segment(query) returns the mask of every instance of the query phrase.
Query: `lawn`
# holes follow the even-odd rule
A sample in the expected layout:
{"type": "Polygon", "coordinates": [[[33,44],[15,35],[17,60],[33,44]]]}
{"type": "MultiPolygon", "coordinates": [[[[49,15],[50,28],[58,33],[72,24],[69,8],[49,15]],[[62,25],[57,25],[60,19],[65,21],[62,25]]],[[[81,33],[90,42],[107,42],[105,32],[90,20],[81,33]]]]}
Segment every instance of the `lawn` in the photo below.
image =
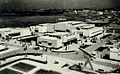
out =
{"type": "Polygon", "coordinates": [[[23,74],[21,73],[16,71],[6,68],[2,70],[1,69],[0,74],[23,74]]]}
{"type": "Polygon", "coordinates": [[[61,73],[51,70],[47,70],[41,69],[37,71],[33,74],[61,74],[61,73]]]}
{"type": "Polygon", "coordinates": [[[27,72],[37,67],[35,66],[21,62],[18,63],[12,66],[14,68],[22,71],[27,72]]]}

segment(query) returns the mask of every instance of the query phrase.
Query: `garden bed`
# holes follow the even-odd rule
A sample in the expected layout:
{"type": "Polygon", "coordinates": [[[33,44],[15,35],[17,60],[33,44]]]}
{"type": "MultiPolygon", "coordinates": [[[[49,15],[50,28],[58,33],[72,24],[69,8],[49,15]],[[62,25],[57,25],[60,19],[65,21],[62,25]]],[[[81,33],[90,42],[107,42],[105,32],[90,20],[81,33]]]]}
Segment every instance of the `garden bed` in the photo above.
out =
{"type": "Polygon", "coordinates": [[[0,74],[23,74],[21,73],[16,71],[6,68],[2,70],[1,69],[0,74]]]}
{"type": "Polygon", "coordinates": [[[49,70],[48,70],[41,69],[37,71],[33,74],[62,74],[58,72],[57,71],[49,70]]]}
{"type": "Polygon", "coordinates": [[[12,66],[14,68],[22,71],[27,72],[37,67],[35,66],[21,62],[18,63],[12,66]]]}

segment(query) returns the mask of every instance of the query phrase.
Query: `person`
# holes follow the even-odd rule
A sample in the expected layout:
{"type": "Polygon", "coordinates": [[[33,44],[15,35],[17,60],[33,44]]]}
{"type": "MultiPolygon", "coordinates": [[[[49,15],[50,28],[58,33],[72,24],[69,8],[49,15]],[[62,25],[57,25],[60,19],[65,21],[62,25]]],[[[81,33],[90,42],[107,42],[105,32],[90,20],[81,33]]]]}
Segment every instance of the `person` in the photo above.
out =
{"type": "Polygon", "coordinates": [[[0,61],[0,66],[1,64],[1,59],[0,61]]]}
{"type": "Polygon", "coordinates": [[[76,52],[76,56],[78,53],[79,52],[76,52]]]}
{"type": "Polygon", "coordinates": [[[80,70],[81,69],[83,69],[83,63],[79,63],[80,70]]]}
{"type": "Polygon", "coordinates": [[[67,50],[67,46],[66,44],[65,50],[67,50]]]}
{"type": "Polygon", "coordinates": [[[42,57],[43,57],[42,53],[41,56],[42,57]]]}
{"type": "Polygon", "coordinates": [[[59,55],[59,52],[57,52],[57,55],[59,55]]]}
{"type": "Polygon", "coordinates": [[[16,43],[17,39],[16,41],[16,38],[14,43],[16,43]]]}
{"type": "Polygon", "coordinates": [[[54,64],[59,64],[59,62],[57,61],[55,61],[54,64]]]}
{"type": "Polygon", "coordinates": [[[27,53],[25,52],[27,49],[27,45],[25,43],[24,48],[25,57],[27,57],[27,53]]]}
{"type": "Polygon", "coordinates": [[[65,64],[60,68],[68,67],[70,65],[67,63],[65,64]]]}
{"type": "Polygon", "coordinates": [[[25,44],[24,49],[26,52],[27,48],[27,45],[25,44]]]}
{"type": "Polygon", "coordinates": [[[48,63],[48,60],[46,55],[46,63],[48,63]]]}
{"type": "Polygon", "coordinates": [[[84,42],[87,42],[87,40],[86,38],[84,42]]]}
{"type": "Polygon", "coordinates": [[[47,52],[48,48],[47,49],[46,47],[45,52],[47,52]]]}
{"type": "Polygon", "coordinates": [[[25,54],[25,57],[27,57],[27,54],[25,54]]]}

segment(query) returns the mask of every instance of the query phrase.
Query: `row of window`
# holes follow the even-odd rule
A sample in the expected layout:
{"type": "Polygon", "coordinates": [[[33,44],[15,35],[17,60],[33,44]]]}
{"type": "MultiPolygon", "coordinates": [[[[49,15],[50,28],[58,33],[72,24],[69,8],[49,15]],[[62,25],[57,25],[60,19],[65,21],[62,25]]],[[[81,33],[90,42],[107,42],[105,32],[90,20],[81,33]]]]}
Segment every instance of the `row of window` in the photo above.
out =
{"type": "Polygon", "coordinates": [[[9,36],[19,36],[20,34],[20,32],[16,33],[13,33],[7,35],[9,36]]]}
{"type": "Polygon", "coordinates": [[[49,35],[50,37],[54,37],[60,39],[62,38],[59,36],[49,35]]]}
{"type": "Polygon", "coordinates": [[[96,33],[101,31],[102,30],[97,30],[99,31],[92,32],[92,34],[96,33]]]}
{"type": "Polygon", "coordinates": [[[71,38],[73,39],[69,39],[66,41],[78,40],[75,38],[71,38]]]}
{"type": "MultiPolygon", "coordinates": [[[[43,42],[39,41],[39,44],[46,43],[48,42],[46,41],[41,41],[43,42]]],[[[49,46],[53,45],[51,44],[53,43],[48,43],[49,46]]]]}

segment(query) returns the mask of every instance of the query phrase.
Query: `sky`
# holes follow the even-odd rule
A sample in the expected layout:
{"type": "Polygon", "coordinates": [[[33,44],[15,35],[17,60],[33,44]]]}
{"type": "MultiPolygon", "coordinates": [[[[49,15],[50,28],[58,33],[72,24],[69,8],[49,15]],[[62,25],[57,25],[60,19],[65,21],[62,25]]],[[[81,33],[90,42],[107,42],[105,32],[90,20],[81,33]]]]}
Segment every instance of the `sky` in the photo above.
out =
{"type": "Polygon", "coordinates": [[[52,9],[57,8],[63,8],[61,9],[72,8],[70,9],[74,8],[78,9],[85,8],[113,8],[120,7],[120,0],[0,0],[0,9],[4,8],[9,9],[41,9],[39,8],[44,9],[54,8],[52,9]]]}

